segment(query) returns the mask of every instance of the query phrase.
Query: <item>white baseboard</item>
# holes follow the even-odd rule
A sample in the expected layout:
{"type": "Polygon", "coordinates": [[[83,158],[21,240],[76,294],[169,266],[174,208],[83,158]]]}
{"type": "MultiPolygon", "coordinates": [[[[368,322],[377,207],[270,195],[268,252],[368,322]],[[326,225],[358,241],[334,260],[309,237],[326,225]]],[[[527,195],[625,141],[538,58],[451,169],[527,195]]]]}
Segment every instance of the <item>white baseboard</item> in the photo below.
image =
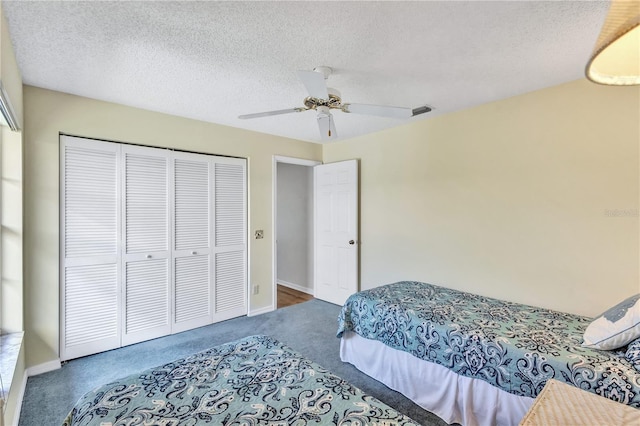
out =
{"type": "Polygon", "coordinates": [[[246,316],[250,317],[270,312],[274,311],[274,307],[272,305],[268,305],[268,306],[261,308],[250,310],[246,316]]]}
{"type": "Polygon", "coordinates": [[[61,363],[59,359],[44,363],[33,366],[26,369],[23,375],[22,382],[20,385],[19,392],[17,400],[17,404],[13,419],[12,426],[18,426],[19,421],[21,412],[22,404],[26,390],[27,383],[28,377],[37,375],[56,370],[61,368],[61,363]]]}
{"type": "Polygon", "coordinates": [[[17,404],[14,415],[13,419],[12,426],[18,426],[19,421],[21,412],[22,404],[26,390],[26,388],[28,377],[27,371],[25,370],[20,386],[18,395],[17,404]]]}
{"type": "Polygon", "coordinates": [[[40,364],[27,368],[26,372],[29,377],[37,375],[56,370],[61,368],[61,363],[59,359],[40,364]]]}
{"type": "Polygon", "coordinates": [[[277,282],[278,284],[307,294],[314,295],[314,290],[307,287],[306,287],[293,283],[278,279],[277,282]]]}

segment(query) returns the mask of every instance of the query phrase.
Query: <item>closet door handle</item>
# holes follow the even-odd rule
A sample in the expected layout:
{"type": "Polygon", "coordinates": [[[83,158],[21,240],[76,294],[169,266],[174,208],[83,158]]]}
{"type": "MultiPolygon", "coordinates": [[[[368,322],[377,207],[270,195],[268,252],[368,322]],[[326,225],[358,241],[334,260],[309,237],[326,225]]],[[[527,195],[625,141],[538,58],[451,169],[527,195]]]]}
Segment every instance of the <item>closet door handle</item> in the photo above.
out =
{"type": "Polygon", "coordinates": [[[151,256],[153,255],[150,254],[146,255],[147,260],[148,259],[151,259],[153,257],[151,256]]]}
{"type": "Polygon", "coordinates": [[[191,253],[192,255],[196,255],[198,253],[196,251],[192,251],[191,253]]]}

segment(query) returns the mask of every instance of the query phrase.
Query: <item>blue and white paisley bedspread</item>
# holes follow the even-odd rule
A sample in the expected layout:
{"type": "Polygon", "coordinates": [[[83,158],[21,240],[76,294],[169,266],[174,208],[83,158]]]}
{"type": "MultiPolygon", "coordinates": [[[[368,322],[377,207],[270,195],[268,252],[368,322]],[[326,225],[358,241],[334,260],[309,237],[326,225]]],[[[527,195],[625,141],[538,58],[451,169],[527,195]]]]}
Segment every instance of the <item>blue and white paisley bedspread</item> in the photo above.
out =
{"type": "Polygon", "coordinates": [[[188,426],[205,424],[218,425],[299,425],[318,424],[352,425],[375,424],[414,426],[418,424],[347,382],[268,336],[251,336],[240,340],[215,347],[182,359],[132,375],[93,390],[80,399],[64,421],[63,426],[72,425],[139,425],[188,426]]]}
{"type": "Polygon", "coordinates": [[[624,357],[624,351],[602,351],[581,347],[582,336],[591,319],[586,317],[499,300],[419,282],[399,282],[356,293],[346,301],[338,318],[338,338],[346,331],[352,331],[365,338],[377,340],[390,347],[410,353],[417,357],[446,367],[460,375],[483,380],[511,394],[536,398],[548,379],[552,378],[640,409],[640,374],[624,357]]]}

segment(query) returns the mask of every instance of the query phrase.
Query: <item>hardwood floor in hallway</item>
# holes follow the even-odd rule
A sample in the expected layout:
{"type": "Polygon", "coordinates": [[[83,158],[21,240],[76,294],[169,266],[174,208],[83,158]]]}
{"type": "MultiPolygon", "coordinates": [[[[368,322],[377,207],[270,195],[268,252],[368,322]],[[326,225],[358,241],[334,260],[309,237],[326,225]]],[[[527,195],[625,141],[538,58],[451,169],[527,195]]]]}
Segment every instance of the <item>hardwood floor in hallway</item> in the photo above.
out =
{"type": "Polygon", "coordinates": [[[310,300],[314,298],[312,295],[289,288],[281,285],[277,285],[277,308],[279,309],[284,307],[293,305],[304,302],[310,300]]]}

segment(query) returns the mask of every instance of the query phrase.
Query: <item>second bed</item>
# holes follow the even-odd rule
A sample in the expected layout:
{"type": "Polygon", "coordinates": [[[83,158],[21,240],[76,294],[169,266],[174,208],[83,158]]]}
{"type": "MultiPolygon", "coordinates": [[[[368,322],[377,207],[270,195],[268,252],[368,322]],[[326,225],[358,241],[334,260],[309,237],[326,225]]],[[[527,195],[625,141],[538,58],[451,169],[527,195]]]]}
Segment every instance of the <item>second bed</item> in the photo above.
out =
{"type": "Polygon", "coordinates": [[[419,282],[404,281],[360,292],[350,297],[340,312],[338,334],[341,339],[341,358],[377,380],[402,393],[424,408],[436,414],[447,422],[468,425],[517,424],[526,412],[549,379],[555,379],[636,408],[640,408],[640,374],[624,357],[624,352],[589,349],[581,345],[584,332],[592,319],[586,317],[499,300],[419,282]]]}

